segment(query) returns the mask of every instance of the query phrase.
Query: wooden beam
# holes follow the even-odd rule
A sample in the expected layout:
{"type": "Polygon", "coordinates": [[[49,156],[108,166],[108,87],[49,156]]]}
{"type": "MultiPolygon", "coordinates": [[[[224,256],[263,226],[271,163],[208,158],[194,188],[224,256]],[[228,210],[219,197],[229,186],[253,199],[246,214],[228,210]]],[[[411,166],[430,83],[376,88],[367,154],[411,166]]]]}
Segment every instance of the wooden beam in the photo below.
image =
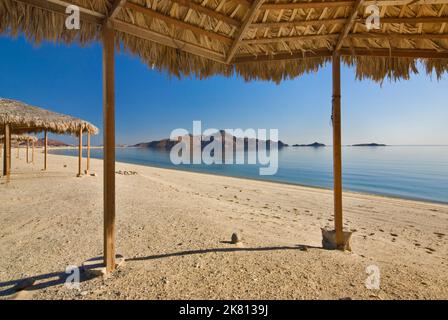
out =
{"type": "MultiPolygon", "coordinates": [[[[448,39],[448,34],[446,33],[441,34],[439,33],[424,34],[390,33],[384,33],[374,32],[366,32],[350,34],[346,34],[345,38],[368,39],[376,38],[379,39],[387,39],[391,40],[395,39],[410,40],[424,39],[433,40],[444,39],[448,39]]],[[[248,39],[242,40],[241,43],[246,44],[262,44],[277,43],[295,41],[318,40],[332,40],[335,38],[339,39],[343,39],[340,34],[334,33],[336,34],[312,35],[295,36],[287,37],[264,38],[248,39]]]]}
{"type": "Polygon", "coordinates": [[[342,248],[344,243],[343,226],[342,197],[342,172],[341,139],[341,82],[340,67],[341,63],[339,55],[333,55],[332,69],[333,83],[332,112],[333,136],[333,158],[334,202],[334,219],[336,235],[336,243],[338,248],[342,248]]]}
{"type": "Polygon", "coordinates": [[[103,174],[104,178],[103,185],[104,207],[104,264],[106,268],[106,272],[109,273],[115,270],[115,91],[114,52],[115,44],[113,27],[110,23],[106,23],[103,27],[102,33],[103,51],[103,111],[104,119],[103,124],[104,128],[103,137],[104,152],[103,161],[103,174]]]}
{"type": "MultiPolygon", "coordinates": [[[[388,17],[384,18],[380,18],[380,23],[385,24],[402,24],[400,23],[409,24],[414,24],[421,23],[426,24],[431,23],[440,24],[448,22],[448,17],[444,16],[446,17],[409,17],[411,18],[405,17],[398,17],[394,18],[388,17]]],[[[364,22],[359,20],[357,22],[359,23],[364,22]]]]}
{"type": "Polygon", "coordinates": [[[417,50],[415,49],[376,49],[354,48],[344,48],[340,50],[340,54],[346,56],[359,56],[382,57],[410,58],[423,59],[448,59],[448,50],[443,51],[439,51],[424,49],[417,50]]]}
{"type": "Polygon", "coordinates": [[[126,0],[115,0],[112,5],[107,15],[107,18],[105,19],[114,19],[126,2],[126,0]]]}
{"type": "MultiPolygon", "coordinates": [[[[289,21],[277,22],[267,22],[255,23],[250,26],[251,29],[264,28],[292,28],[304,26],[330,24],[341,24],[346,23],[347,19],[343,18],[339,18],[337,19],[328,19],[306,20],[289,21]]],[[[398,17],[396,18],[381,18],[381,23],[384,24],[414,24],[421,23],[425,24],[434,23],[440,23],[440,24],[448,22],[448,17],[413,17],[409,18],[401,17],[403,18],[398,17]]],[[[365,19],[359,18],[355,19],[355,23],[364,24],[365,19]]]]}
{"type": "Polygon", "coordinates": [[[334,49],[334,51],[338,51],[342,46],[343,42],[352,28],[354,24],[358,14],[359,9],[360,9],[364,2],[364,0],[356,0],[356,3],[355,3],[351,14],[347,20],[347,21],[342,32],[339,37],[334,49]]]}
{"type": "Polygon", "coordinates": [[[16,145],[17,149],[16,158],[19,159],[20,159],[20,151],[19,147],[20,145],[19,141],[16,141],[16,145]]]}
{"type": "Polygon", "coordinates": [[[252,3],[252,1],[250,0],[228,0],[230,3],[230,1],[234,2],[243,6],[250,7],[252,3]]]}
{"type": "Polygon", "coordinates": [[[233,39],[227,36],[210,31],[201,28],[197,26],[171,17],[160,13],[153,10],[137,4],[129,2],[125,3],[125,7],[153,18],[163,21],[168,24],[180,29],[188,29],[194,32],[194,33],[203,35],[208,37],[211,39],[216,40],[229,45],[232,44],[233,39]]]}
{"type": "Polygon", "coordinates": [[[48,139],[47,132],[45,129],[44,134],[44,167],[43,169],[44,171],[47,170],[47,155],[48,151],[47,153],[48,139]]]}
{"type": "Polygon", "coordinates": [[[356,33],[347,35],[347,38],[364,39],[370,39],[374,38],[379,39],[387,39],[391,40],[395,39],[406,40],[413,40],[424,39],[431,40],[448,39],[448,34],[432,33],[428,34],[428,33],[415,34],[397,33],[379,33],[370,31],[372,32],[356,33]]]}
{"type": "Polygon", "coordinates": [[[113,23],[115,29],[122,32],[147,40],[152,41],[159,44],[171,47],[177,49],[181,47],[183,51],[209,59],[215,61],[222,63],[225,63],[225,59],[223,54],[214,51],[200,46],[177,39],[175,40],[168,36],[124,22],[116,20],[114,20],[113,23]]]}
{"type": "Polygon", "coordinates": [[[29,139],[27,139],[26,144],[26,162],[28,165],[29,161],[29,139]]]}
{"type": "Polygon", "coordinates": [[[318,50],[298,52],[290,53],[291,52],[286,52],[273,55],[256,55],[258,56],[248,54],[235,57],[232,62],[236,64],[245,63],[257,62],[270,61],[294,60],[307,58],[324,57],[328,57],[332,56],[332,52],[327,49],[321,49],[323,50],[318,50]]]}
{"type": "Polygon", "coordinates": [[[32,144],[32,152],[31,163],[35,164],[34,163],[34,154],[35,144],[33,139],[32,144]]]}
{"type": "Polygon", "coordinates": [[[312,41],[321,40],[330,40],[335,39],[340,35],[336,34],[327,34],[325,35],[310,35],[296,36],[286,37],[266,38],[246,39],[241,41],[242,44],[262,44],[277,43],[292,41],[301,41],[314,40],[312,41]]]}
{"type": "MultiPolygon", "coordinates": [[[[411,49],[376,49],[354,48],[343,48],[338,52],[342,56],[358,56],[381,57],[413,58],[418,59],[448,59],[448,51],[440,52],[433,50],[429,50],[423,49],[419,50],[411,49]]],[[[325,57],[331,57],[333,53],[327,49],[318,49],[320,50],[306,51],[286,52],[273,55],[260,55],[256,56],[252,55],[242,55],[237,57],[236,56],[232,63],[244,63],[270,61],[284,61],[308,58],[325,57]]]]}
{"type": "Polygon", "coordinates": [[[10,175],[11,151],[11,129],[9,124],[5,124],[4,127],[4,144],[3,153],[4,151],[3,160],[3,174],[4,176],[8,176],[10,175]]]}
{"type": "Polygon", "coordinates": [[[278,10],[311,9],[335,8],[342,7],[349,7],[354,5],[354,1],[315,1],[309,2],[302,1],[294,3],[273,3],[263,4],[260,9],[263,10],[278,10]]]}
{"type": "MultiPolygon", "coordinates": [[[[356,0],[350,1],[309,1],[311,2],[301,1],[293,3],[270,3],[262,5],[260,9],[263,10],[288,10],[301,9],[305,10],[310,9],[338,8],[343,7],[350,7],[355,6],[356,0]]],[[[390,6],[401,6],[413,4],[418,5],[443,4],[448,3],[448,0],[383,0],[371,1],[365,1],[364,6],[372,5],[373,4],[379,7],[390,6]]]]}
{"type": "Polygon", "coordinates": [[[171,0],[171,1],[180,5],[181,6],[194,10],[198,12],[209,16],[233,26],[239,27],[241,26],[241,22],[222,13],[215,11],[214,10],[207,7],[201,5],[197,3],[192,0],[171,0]]]}
{"type": "Polygon", "coordinates": [[[227,54],[226,61],[226,63],[230,63],[230,62],[235,54],[240,44],[240,43],[258,11],[263,3],[265,1],[263,0],[255,0],[245,16],[244,21],[235,38],[227,54]]]}
{"type": "Polygon", "coordinates": [[[78,142],[78,172],[77,177],[81,177],[82,175],[82,148],[83,150],[82,141],[83,131],[81,127],[78,134],[79,141],[78,142]]]}
{"type": "Polygon", "coordinates": [[[88,174],[90,170],[90,133],[91,132],[87,131],[87,148],[86,165],[86,173],[88,174]]]}
{"type": "Polygon", "coordinates": [[[347,22],[345,18],[340,18],[338,19],[329,19],[307,20],[288,21],[280,22],[267,22],[255,23],[251,24],[249,28],[253,29],[262,28],[278,28],[282,27],[291,28],[305,26],[317,25],[330,24],[328,23],[334,24],[339,23],[339,24],[347,22]]]}

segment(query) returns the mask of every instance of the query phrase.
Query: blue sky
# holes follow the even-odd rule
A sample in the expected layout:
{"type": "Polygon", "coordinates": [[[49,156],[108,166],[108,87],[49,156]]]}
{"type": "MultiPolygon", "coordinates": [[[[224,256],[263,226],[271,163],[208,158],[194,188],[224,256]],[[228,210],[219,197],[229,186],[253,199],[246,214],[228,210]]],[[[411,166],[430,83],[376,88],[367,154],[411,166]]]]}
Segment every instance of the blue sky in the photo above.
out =
{"type": "MultiPolygon", "coordinates": [[[[205,80],[190,78],[179,79],[149,68],[137,58],[124,54],[116,54],[116,125],[117,143],[135,143],[168,137],[171,131],[176,128],[192,129],[192,120],[201,120],[204,128],[278,128],[280,140],[289,143],[310,143],[316,141],[331,144],[330,110],[331,106],[331,65],[327,66],[316,74],[308,75],[276,85],[270,82],[247,82],[238,78],[215,77],[205,80]]],[[[393,82],[386,80],[382,85],[369,81],[356,81],[353,69],[344,66],[342,74],[342,106],[343,144],[377,142],[391,144],[448,144],[448,75],[438,82],[435,76],[429,77],[422,72],[409,81],[393,82]]],[[[38,106],[83,118],[102,128],[102,55],[100,43],[84,47],[47,43],[36,46],[29,43],[22,37],[14,39],[0,35],[0,97],[16,99],[38,106]]],[[[102,136],[93,138],[93,144],[100,144],[102,136]]],[[[58,138],[67,141],[74,141],[72,137],[58,138]]]]}

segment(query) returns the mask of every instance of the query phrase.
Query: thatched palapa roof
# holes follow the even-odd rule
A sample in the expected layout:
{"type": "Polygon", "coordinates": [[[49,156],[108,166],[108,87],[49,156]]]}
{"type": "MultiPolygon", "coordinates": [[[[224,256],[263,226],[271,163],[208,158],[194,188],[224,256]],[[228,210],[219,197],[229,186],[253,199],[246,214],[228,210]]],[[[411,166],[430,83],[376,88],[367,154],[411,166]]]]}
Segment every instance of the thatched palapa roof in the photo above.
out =
{"type": "MultiPolygon", "coordinates": [[[[26,141],[33,142],[37,142],[38,140],[37,136],[29,135],[21,134],[23,135],[11,135],[11,139],[12,141],[23,142],[28,142],[26,141]]],[[[3,142],[4,140],[4,136],[2,135],[0,135],[0,142],[3,142]]]]}
{"type": "Polygon", "coordinates": [[[92,134],[97,134],[99,131],[97,127],[86,121],[81,119],[47,110],[37,107],[28,105],[22,102],[15,100],[0,98],[0,132],[3,132],[5,124],[10,124],[12,128],[12,132],[16,134],[27,133],[37,133],[45,130],[52,133],[63,134],[65,133],[78,135],[81,128],[82,128],[83,132],[88,132],[92,134]]]}
{"type": "Polygon", "coordinates": [[[381,82],[386,76],[393,79],[406,78],[417,71],[417,62],[421,61],[428,73],[435,72],[439,78],[448,68],[448,0],[380,0],[374,1],[302,0],[110,0],[1,0],[0,5],[0,32],[7,32],[15,35],[22,32],[35,43],[44,40],[71,42],[77,41],[83,44],[100,39],[101,26],[106,20],[112,23],[116,33],[117,48],[134,53],[152,67],[169,70],[174,75],[196,75],[202,78],[216,74],[228,75],[237,74],[248,80],[259,79],[279,81],[317,70],[327,62],[336,50],[347,64],[355,66],[358,78],[370,78],[381,82]],[[65,28],[66,8],[70,3],[81,7],[81,30],[69,30],[65,28]],[[365,9],[374,4],[380,8],[380,30],[367,30],[365,22],[370,13],[365,9]]]}

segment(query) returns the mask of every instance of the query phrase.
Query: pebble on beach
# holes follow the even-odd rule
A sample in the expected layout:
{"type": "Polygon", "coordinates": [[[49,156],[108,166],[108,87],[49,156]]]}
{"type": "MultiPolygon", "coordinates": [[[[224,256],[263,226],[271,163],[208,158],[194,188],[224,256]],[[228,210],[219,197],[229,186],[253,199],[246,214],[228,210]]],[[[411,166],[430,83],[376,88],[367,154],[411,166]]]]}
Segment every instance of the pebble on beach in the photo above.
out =
{"type": "Polygon", "coordinates": [[[236,244],[240,242],[241,242],[241,238],[237,233],[233,233],[231,237],[231,242],[232,244],[236,244]]]}

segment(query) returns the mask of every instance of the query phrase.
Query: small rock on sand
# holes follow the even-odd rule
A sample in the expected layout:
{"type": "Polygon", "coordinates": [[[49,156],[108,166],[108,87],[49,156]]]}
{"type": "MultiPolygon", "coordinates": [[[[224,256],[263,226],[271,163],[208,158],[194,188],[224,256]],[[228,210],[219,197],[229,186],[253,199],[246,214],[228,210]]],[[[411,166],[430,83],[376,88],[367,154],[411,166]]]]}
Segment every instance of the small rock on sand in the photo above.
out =
{"type": "Polygon", "coordinates": [[[241,242],[241,238],[237,233],[233,233],[231,237],[231,242],[232,244],[236,244],[240,242],[241,242]]]}

